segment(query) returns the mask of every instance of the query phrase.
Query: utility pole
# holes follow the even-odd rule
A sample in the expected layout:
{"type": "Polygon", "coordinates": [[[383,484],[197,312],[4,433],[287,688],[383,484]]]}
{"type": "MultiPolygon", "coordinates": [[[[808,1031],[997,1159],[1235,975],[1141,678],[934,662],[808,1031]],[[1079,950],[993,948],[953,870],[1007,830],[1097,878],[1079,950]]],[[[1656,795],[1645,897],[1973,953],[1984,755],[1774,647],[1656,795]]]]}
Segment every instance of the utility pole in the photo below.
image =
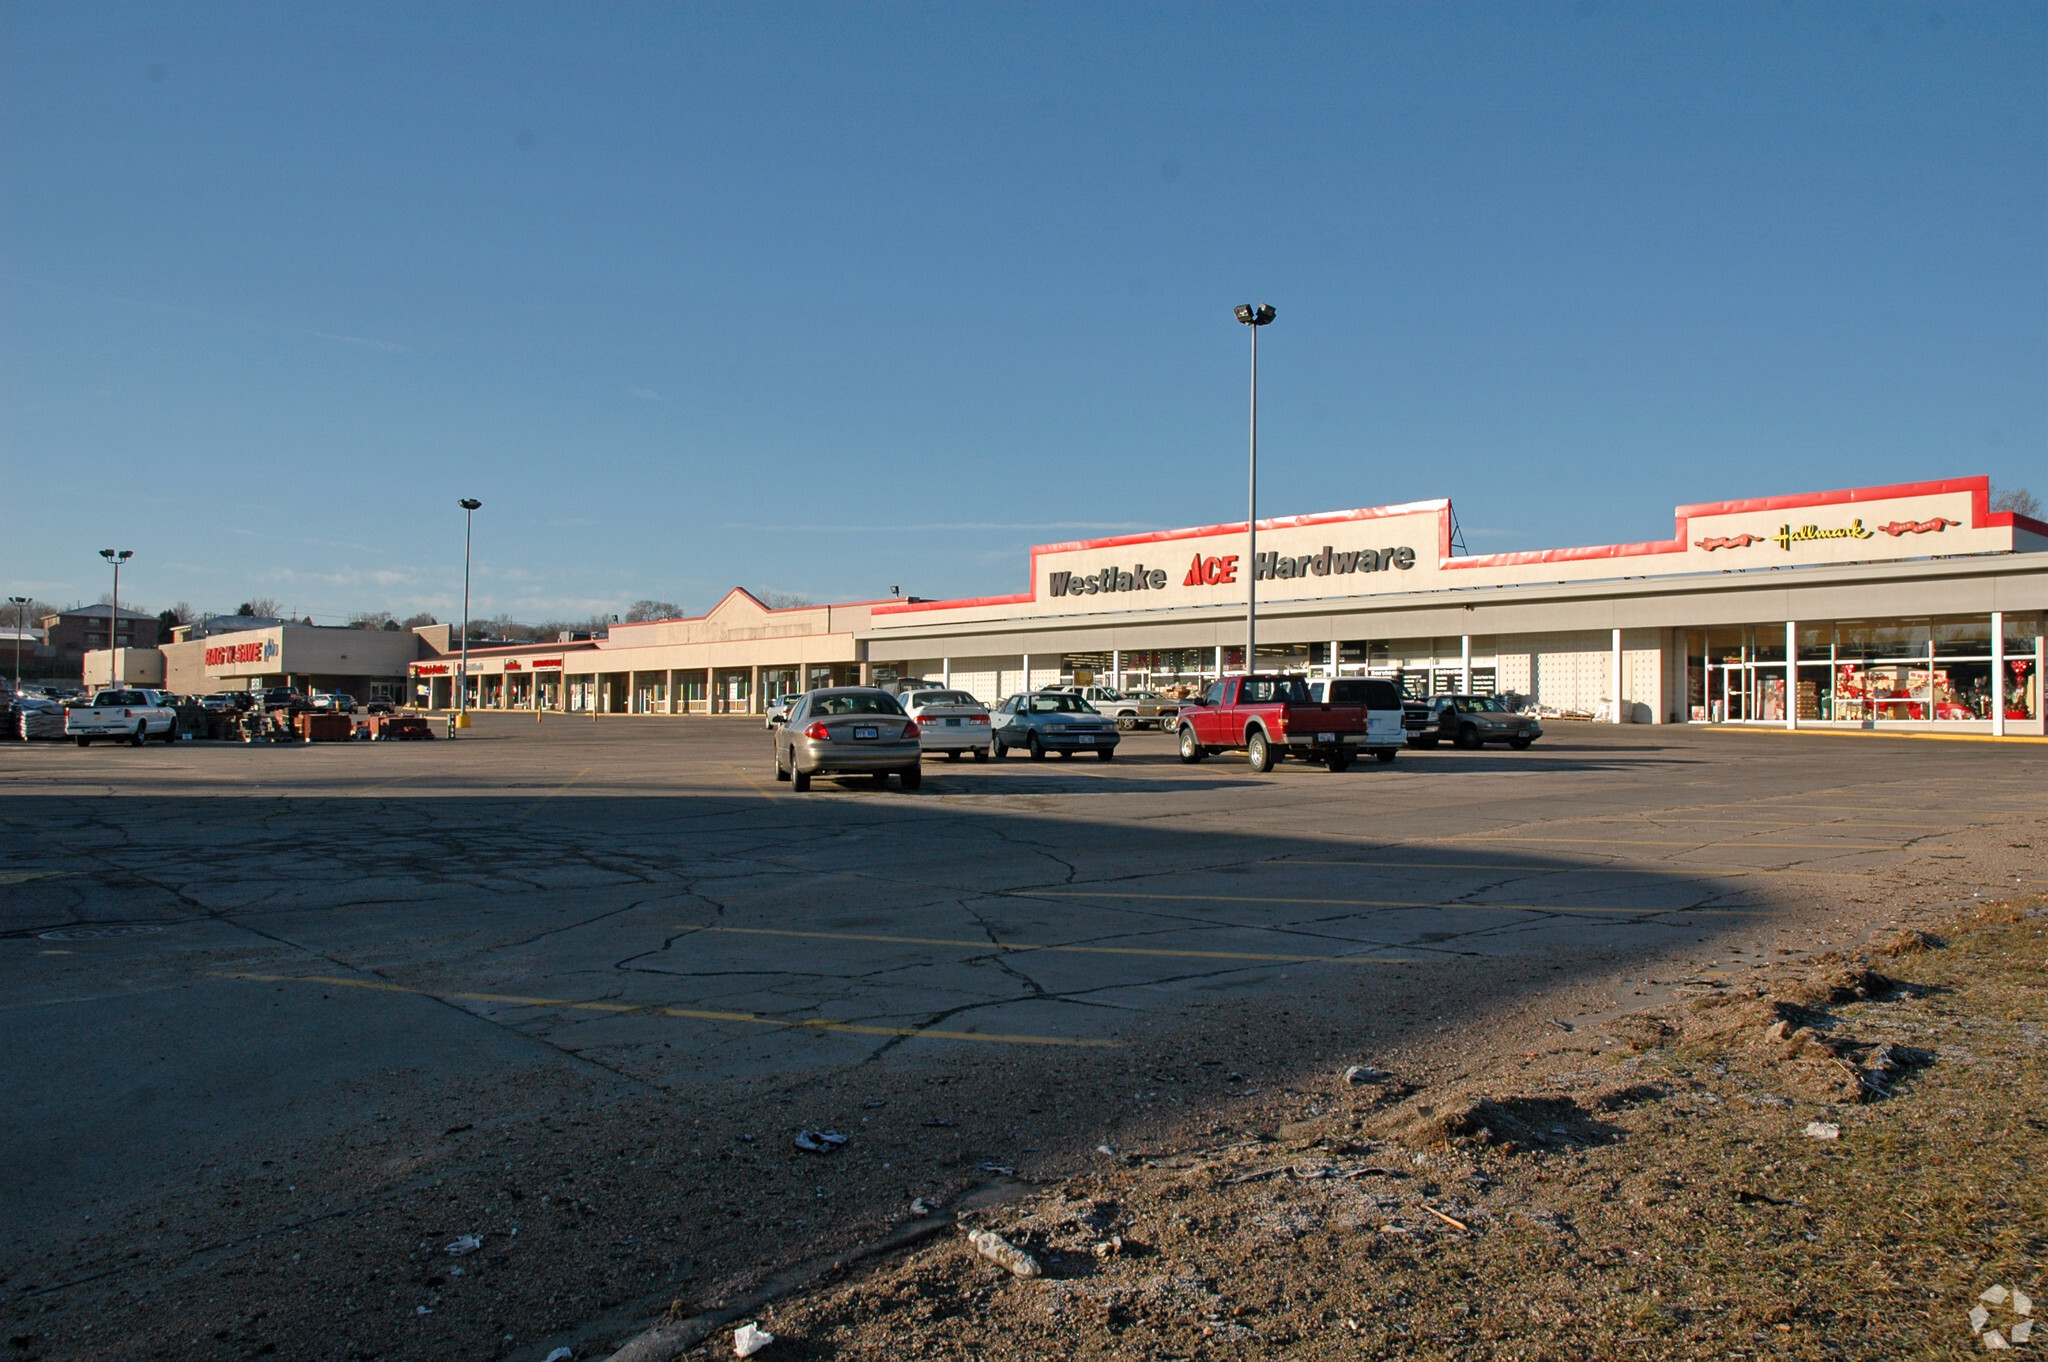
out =
{"type": "Polygon", "coordinates": [[[463,598],[463,618],[459,668],[457,683],[457,718],[451,725],[451,736],[456,728],[467,727],[467,662],[470,596],[471,538],[474,511],[483,504],[477,498],[463,498],[458,503],[465,512],[465,552],[463,598]]]}

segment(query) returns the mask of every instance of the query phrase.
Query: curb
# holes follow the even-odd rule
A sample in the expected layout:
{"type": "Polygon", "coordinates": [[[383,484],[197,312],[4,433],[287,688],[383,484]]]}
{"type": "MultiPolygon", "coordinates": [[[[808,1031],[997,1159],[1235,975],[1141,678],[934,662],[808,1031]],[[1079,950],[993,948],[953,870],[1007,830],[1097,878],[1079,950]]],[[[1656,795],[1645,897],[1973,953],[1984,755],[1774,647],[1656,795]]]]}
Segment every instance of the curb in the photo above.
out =
{"type": "Polygon", "coordinates": [[[1829,728],[1810,728],[1786,729],[1782,727],[1717,725],[1702,725],[1702,731],[1720,733],[1742,733],[1797,737],[1813,736],[1870,739],[1902,739],[2003,744],[2036,745],[2048,744],[2048,737],[2028,735],[2010,735],[1999,737],[1988,734],[1829,728]]]}

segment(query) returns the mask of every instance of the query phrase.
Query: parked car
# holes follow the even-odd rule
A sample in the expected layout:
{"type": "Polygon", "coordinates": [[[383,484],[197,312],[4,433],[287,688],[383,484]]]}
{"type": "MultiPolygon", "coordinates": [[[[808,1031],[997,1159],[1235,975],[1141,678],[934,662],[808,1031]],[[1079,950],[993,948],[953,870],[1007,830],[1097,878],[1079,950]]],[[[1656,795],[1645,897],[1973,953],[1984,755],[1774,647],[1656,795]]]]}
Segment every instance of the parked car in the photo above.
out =
{"type": "Polygon", "coordinates": [[[1403,701],[1403,720],[1406,743],[1412,747],[1430,747],[1435,745],[1440,736],[1437,712],[1427,700],[1416,700],[1411,699],[1403,701]]]}
{"type": "Polygon", "coordinates": [[[789,692],[768,701],[765,710],[764,727],[771,730],[780,725],[786,723],[790,712],[802,698],[802,692],[789,692]]]}
{"type": "Polygon", "coordinates": [[[311,705],[306,696],[289,687],[277,687],[251,693],[255,698],[251,707],[265,711],[282,709],[294,714],[310,709],[311,705]]]}
{"type": "Polygon", "coordinates": [[[1540,724],[1533,715],[1511,712],[1499,697],[1487,695],[1448,695],[1434,697],[1428,702],[1436,724],[1435,733],[1423,738],[1419,745],[1434,746],[1446,737],[1464,749],[1477,749],[1490,742],[1502,742],[1517,750],[1524,750],[1543,733],[1540,724]]]}
{"type": "Polygon", "coordinates": [[[922,776],[919,725],[907,716],[895,697],[875,687],[834,687],[806,692],[774,735],[776,780],[792,782],[794,790],[807,792],[815,775],[869,774],[878,787],[886,785],[889,773],[895,770],[905,791],[919,789],[922,776]]]}
{"type": "Polygon", "coordinates": [[[42,696],[24,693],[15,702],[15,723],[11,732],[23,740],[62,740],[65,736],[65,707],[56,701],[42,696]]]}
{"type": "Polygon", "coordinates": [[[1127,731],[1154,724],[1165,730],[1171,730],[1181,702],[1150,691],[1121,691],[1109,686],[1092,685],[1061,688],[1088,701],[1098,712],[1113,718],[1118,728],[1127,731]]]}
{"type": "Polygon", "coordinates": [[[1381,762],[1393,762],[1404,742],[1400,694],[1391,682],[1375,678],[1340,678],[1329,685],[1330,700],[1315,702],[1303,678],[1281,674],[1222,678],[1179,714],[1177,729],[1181,759],[1191,764],[1224,750],[1245,749],[1253,771],[1268,772],[1287,754],[1322,761],[1333,771],[1345,771],[1358,754],[1368,752],[1381,762]]]}
{"type": "Polygon", "coordinates": [[[1068,691],[1050,690],[1020,693],[1003,700],[991,714],[993,756],[1004,759],[1012,748],[1024,748],[1034,760],[1042,760],[1050,751],[1066,758],[1079,751],[1094,751],[1101,761],[1113,760],[1119,736],[1113,721],[1101,715],[1086,701],[1068,691]]]}
{"type": "Polygon", "coordinates": [[[168,742],[176,741],[176,713],[171,707],[154,702],[155,692],[110,688],[97,693],[89,704],[73,704],[65,707],[65,732],[82,748],[97,740],[127,741],[138,748],[152,737],[168,742]]]}
{"type": "Polygon", "coordinates": [[[371,699],[365,708],[365,712],[370,715],[390,715],[396,713],[396,708],[393,702],[387,699],[371,699]]]}
{"type": "Polygon", "coordinates": [[[316,711],[350,714],[355,711],[356,705],[354,697],[346,693],[325,693],[315,692],[311,698],[311,706],[316,711]]]}
{"type": "Polygon", "coordinates": [[[964,753],[971,753],[976,762],[987,760],[991,739],[991,723],[989,709],[967,692],[948,689],[910,691],[898,698],[904,709],[919,725],[922,751],[945,752],[949,760],[956,760],[964,753]]]}
{"type": "Polygon", "coordinates": [[[943,680],[935,680],[918,677],[902,677],[879,684],[878,688],[892,695],[900,698],[903,694],[918,690],[936,688],[944,685],[943,680]]]}

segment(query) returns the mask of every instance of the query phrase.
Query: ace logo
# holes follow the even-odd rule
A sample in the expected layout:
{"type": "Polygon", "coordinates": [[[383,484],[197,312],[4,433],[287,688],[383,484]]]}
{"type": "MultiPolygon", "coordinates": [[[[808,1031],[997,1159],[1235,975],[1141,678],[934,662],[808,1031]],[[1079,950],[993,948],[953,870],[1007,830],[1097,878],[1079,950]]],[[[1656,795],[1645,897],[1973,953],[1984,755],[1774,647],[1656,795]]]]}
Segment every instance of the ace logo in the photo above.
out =
{"type": "Polygon", "coordinates": [[[1206,558],[1196,553],[1182,584],[1188,586],[1233,584],[1236,580],[1236,566],[1239,560],[1237,555],[1211,556],[1206,558]]]}

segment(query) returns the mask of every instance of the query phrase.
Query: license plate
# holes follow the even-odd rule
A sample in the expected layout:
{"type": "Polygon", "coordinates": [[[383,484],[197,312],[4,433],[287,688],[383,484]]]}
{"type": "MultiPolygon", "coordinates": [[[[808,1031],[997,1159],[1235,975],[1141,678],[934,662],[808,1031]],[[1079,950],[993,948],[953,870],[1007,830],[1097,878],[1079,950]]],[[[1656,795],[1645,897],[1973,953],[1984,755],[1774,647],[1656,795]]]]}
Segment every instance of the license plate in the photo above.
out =
{"type": "Polygon", "coordinates": [[[878,735],[878,729],[874,727],[855,727],[853,732],[854,739],[876,739],[878,735]]]}
{"type": "Polygon", "coordinates": [[[1083,734],[1077,735],[1075,740],[1080,743],[1093,743],[1097,739],[1092,735],[1083,734]]]}
{"type": "Polygon", "coordinates": [[[1337,739],[1337,734],[1329,732],[1324,732],[1317,735],[1317,742],[1326,744],[1335,742],[1337,739]]]}
{"type": "Polygon", "coordinates": [[[956,728],[960,726],[962,721],[956,717],[949,717],[945,719],[945,726],[949,728],[956,728]]]}

